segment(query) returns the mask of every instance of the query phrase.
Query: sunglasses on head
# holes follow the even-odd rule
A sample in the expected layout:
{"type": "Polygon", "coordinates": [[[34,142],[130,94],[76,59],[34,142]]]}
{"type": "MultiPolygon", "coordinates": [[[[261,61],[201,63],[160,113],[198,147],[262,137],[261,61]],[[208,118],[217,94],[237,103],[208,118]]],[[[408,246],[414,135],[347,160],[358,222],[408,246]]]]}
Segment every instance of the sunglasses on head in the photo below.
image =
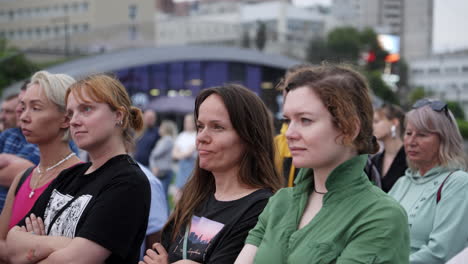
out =
{"type": "Polygon", "coordinates": [[[412,107],[413,109],[417,109],[427,105],[429,105],[433,111],[440,112],[444,112],[446,116],[450,119],[448,112],[448,108],[447,103],[444,102],[439,100],[420,99],[414,103],[412,107]]]}

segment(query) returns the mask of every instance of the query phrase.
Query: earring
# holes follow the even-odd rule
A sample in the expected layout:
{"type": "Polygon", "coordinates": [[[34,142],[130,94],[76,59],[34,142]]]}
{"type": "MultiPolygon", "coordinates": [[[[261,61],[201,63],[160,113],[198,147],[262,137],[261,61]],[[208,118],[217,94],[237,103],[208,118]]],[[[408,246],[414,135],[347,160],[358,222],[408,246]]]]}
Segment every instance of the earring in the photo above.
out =
{"type": "Polygon", "coordinates": [[[393,125],[391,127],[391,136],[392,138],[396,138],[396,127],[397,126],[393,125]]]}
{"type": "Polygon", "coordinates": [[[119,120],[116,125],[121,127],[123,125],[123,121],[121,120],[119,120]]]}

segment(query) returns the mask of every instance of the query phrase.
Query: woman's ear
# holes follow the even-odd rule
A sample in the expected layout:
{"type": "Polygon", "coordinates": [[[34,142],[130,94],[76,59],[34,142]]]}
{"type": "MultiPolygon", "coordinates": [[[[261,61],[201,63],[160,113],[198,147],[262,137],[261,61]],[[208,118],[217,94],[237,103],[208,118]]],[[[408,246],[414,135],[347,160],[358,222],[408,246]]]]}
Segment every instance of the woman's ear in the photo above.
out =
{"type": "Polygon", "coordinates": [[[66,113],[61,121],[60,126],[60,128],[64,129],[68,129],[70,126],[70,119],[68,115],[66,113]]]}

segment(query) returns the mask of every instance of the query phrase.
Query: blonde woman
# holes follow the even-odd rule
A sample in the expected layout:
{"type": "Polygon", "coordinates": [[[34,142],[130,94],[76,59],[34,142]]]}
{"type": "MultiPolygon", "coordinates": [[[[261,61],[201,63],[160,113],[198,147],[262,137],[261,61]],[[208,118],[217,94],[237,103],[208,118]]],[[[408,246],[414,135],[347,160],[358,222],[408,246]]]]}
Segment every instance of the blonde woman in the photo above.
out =
{"type": "Polygon", "coordinates": [[[70,120],[70,132],[77,146],[89,153],[90,162],[77,165],[62,172],[38,200],[31,211],[31,223],[22,220],[19,225],[26,225],[29,232],[24,232],[19,226],[11,229],[7,238],[11,262],[17,263],[135,263],[139,260],[140,246],[145,237],[150,205],[150,189],[148,181],[136,162],[127,154],[134,132],[141,130],[143,125],[141,112],[138,108],[132,107],[130,99],[124,87],[118,80],[106,75],[99,74],[87,77],[71,86],[65,95],[67,113],[70,120]]]}
{"type": "Polygon", "coordinates": [[[20,102],[22,113],[20,117],[20,125],[22,132],[29,143],[37,144],[40,151],[40,164],[24,173],[19,174],[14,180],[9,190],[5,206],[0,217],[0,239],[5,240],[9,230],[25,217],[38,198],[62,170],[76,164],[80,161],[69,147],[69,121],[65,109],[65,96],[67,88],[75,82],[73,78],[64,74],[51,74],[45,71],[41,71],[34,74],[29,85],[20,102]]]}

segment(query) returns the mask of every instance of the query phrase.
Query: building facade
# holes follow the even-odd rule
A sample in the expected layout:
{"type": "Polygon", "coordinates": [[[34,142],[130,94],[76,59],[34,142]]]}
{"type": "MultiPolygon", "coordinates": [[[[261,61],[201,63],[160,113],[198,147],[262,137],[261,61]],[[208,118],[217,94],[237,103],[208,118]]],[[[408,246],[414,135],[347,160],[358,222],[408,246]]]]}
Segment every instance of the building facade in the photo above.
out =
{"type": "Polygon", "coordinates": [[[460,103],[466,113],[468,113],[468,50],[455,53],[434,55],[427,58],[415,60],[411,62],[409,70],[410,82],[411,86],[416,87],[423,87],[426,92],[444,100],[454,101],[460,103]]]}
{"type": "Polygon", "coordinates": [[[77,54],[83,54],[107,51],[124,48],[146,46],[153,44],[154,38],[154,17],[155,3],[150,1],[124,0],[115,1],[109,0],[19,0],[0,0],[0,37],[6,38],[13,45],[25,51],[77,54]]]}
{"type": "Polygon", "coordinates": [[[333,0],[331,8],[331,21],[327,28],[331,29],[338,26],[351,26],[361,30],[365,28],[373,28],[377,33],[395,35],[400,37],[400,51],[403,57],[409,60],[416,58],[420,58],[430,56],[432,49],[433,6],[433,0],[333,0]]]}

